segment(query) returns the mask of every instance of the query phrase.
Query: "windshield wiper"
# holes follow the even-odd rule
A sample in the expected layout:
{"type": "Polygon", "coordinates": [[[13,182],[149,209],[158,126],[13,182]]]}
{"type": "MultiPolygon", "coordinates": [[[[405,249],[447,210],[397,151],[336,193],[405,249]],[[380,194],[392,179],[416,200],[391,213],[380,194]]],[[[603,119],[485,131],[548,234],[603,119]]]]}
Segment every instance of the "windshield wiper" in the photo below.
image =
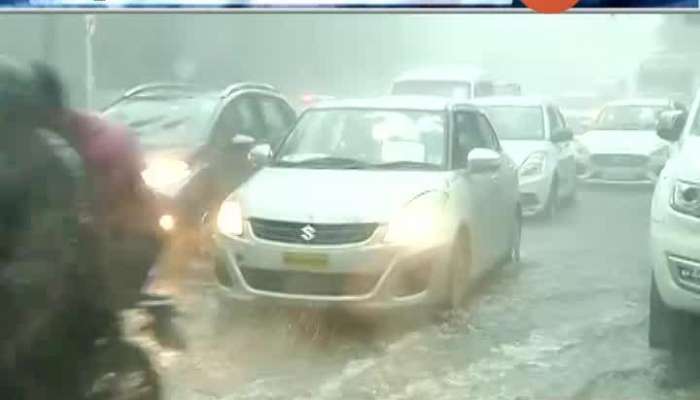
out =
{"type": "Polygon", "coordinates": [[[363,169],[368,167],[368,164],[359,160],[350,158],[336,157],[318,157],[300,161],[279,161],[276,165],[285,166],[297,166],[322,168],[327,167],[346,169],[363,169]]]}
{"type": "Polygon", "coordinates": [[[396,162],[391,162],[376,164],[371,165],[373,168],[382,169],[423,169],[438,170],[442,168],[435,164],[423,162],[413,161],[394,161],[396,162]]]}

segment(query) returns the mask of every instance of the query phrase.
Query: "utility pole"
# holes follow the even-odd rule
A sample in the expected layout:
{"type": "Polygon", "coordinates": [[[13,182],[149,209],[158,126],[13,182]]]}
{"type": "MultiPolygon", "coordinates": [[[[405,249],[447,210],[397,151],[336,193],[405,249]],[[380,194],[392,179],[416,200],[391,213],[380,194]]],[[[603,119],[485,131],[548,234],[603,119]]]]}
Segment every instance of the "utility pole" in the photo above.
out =
{"type": "Polygon", "coordinates": [[[85,39],[85,79],[86,101],[86,105],[87,109],[92,109],[95,100],[93,99],[95,86],[94,67],[93,52],[92,39],[95,31],[96,23],[96,16],[89,14],[85,16],[85,26],[86,30],[85,39]]]}

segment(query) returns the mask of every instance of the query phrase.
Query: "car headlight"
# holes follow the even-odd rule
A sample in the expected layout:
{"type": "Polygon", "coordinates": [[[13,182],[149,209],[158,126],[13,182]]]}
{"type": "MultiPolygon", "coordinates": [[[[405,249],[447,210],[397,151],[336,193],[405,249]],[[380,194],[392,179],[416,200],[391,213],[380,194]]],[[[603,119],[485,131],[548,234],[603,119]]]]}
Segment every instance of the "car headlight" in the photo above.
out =
{"type": "Polygon", "coordinates": [[[142,177],[146,185],[157,191],[164,191],[184,181],[190,176],[192,171],[187,163],[183,161],[170,159],[157,159],[147,162],[146,168],[142,173],[142,177]]]}
{"type": "Polygon", "coordinates": [[[526,177],[540,175],[544,173],[546,162],[546,154],[543,152],[536,152],[528,156],[519,169],[519,175],[522,177],[526,177]]]}
{"type": "Polygon", "coordinates": [[[447,199],[447,194],[440,192],[431,192],[422,195],[416,198],[409,203],[394,216],[388,226],[385,238],[385,242],[406,244],[421,243],[427,243],[440,237],[444,232],[444,209],[447,199]]]}
{"type": "Polygon", "coordinates": [[[675,210],[681,213],[697,217],[700,217],[700,184],[686,182],[680,181],[676,181],[671,196],[671,207],[675,210]]]}
{"type": "Polygon", "coordinates": [[[222,204],[217,216],[217,227],[220,233],[230,237],[241,236],[243,233],[243,219],[242,210],[239,202],[234,199],[227,199],[222,204]]]}

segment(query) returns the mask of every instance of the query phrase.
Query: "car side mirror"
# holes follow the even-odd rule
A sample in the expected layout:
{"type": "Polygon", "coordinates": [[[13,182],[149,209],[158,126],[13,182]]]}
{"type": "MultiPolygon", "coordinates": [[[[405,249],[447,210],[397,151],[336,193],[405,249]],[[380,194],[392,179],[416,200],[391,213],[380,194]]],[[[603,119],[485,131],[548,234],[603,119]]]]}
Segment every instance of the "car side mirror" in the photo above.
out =
{"type": "Polygon", "coordinates": [[[556,143],[570,141],[572,140],[574,136],[573,132],[570,128],[566,127],[567,128],[559,128],[555,130],[551,133],[551,141],[556,143]]]}
{"type": "Polygon", "coordinates": [[[656,128],[657,134],[662,139],[673,143],[679,139],[685,124],[687,118],[687,114],[680,110],[674,110],[672,111],[664,111],[659,117],[656,128]]]}
{"type": "Polygon", "coordinates": [[[231,144],[235,146],[242,146],[251,145],[255,143],[255,139],[252,137],[247,135],[239,134],[235,134],[231,139],[231,144]]]}
{"type": "Polygon", "coordinates": [[[467,157],[467,172],[472,173],[480,173],[496,171],[501,165],[502,160],[500,154],[490,149],[482,148],[475,148],[470,151],[467,157]]]}
{"type": "Polygon", "coordinates": [[[248,155],[248,159],[255,167],[259,167],[268,164],[271,160],[273,155],[271,146],[268,144],[260,144],[253,147],[250,151],[248,155]]]}

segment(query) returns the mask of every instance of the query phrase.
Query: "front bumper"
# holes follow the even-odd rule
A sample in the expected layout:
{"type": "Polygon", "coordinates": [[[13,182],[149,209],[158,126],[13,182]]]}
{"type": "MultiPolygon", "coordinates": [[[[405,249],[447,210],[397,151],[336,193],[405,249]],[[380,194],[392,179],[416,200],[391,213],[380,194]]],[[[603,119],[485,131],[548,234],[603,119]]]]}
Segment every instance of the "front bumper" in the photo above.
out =
{"type": "Polygon", "coordinates": [[[579,158],[577,161],[577,173],[579,180],[587,183],[625,185],[647,185],[654,184],[658,179],[660,172],[663,168],[664,164],[654,162],[651,160],[639,165],[602,165],[591,161],[589,156],[584,159],[579,158]]]}
{"type": "Polygon", "coordinates": [[[446,294],[449,251],[451,243],[444,242],[415,247],[386,244],[382,242],[383,228],[379,227],[368,241],[356,244],[325,246],[308,246],[268,241],[254,237],[248,224],[242,238],[231,238],[216,234],[215,238],[217,250],[215,267],[218,284],[223,295],[237,301],[308,307],[339,307],[363,311],[380,311],[434,304],[442,300],[446,294]],[[286,260],[288,254],[302,254],[313,257],[322,257],[328,261],[325,266],[290,266],[286,260]]]}
{"type": "Polygon", "coordinates": [[[655,280],[661,297],[666,305],[674,309],[700,314],[700,240],[700,219],[675,212],[669,208],[662,219],[652,220],[651,227],[651,240],[650,247],[655,280]]]}
{"type": "Polygon", "coordinates": [[[545,174],[520,180],[519,188],[521,204],[523,216],[533,216],[541,212],[545,207],[550,194],[551,186],[551,176],[543,175],[545,174]]]}

